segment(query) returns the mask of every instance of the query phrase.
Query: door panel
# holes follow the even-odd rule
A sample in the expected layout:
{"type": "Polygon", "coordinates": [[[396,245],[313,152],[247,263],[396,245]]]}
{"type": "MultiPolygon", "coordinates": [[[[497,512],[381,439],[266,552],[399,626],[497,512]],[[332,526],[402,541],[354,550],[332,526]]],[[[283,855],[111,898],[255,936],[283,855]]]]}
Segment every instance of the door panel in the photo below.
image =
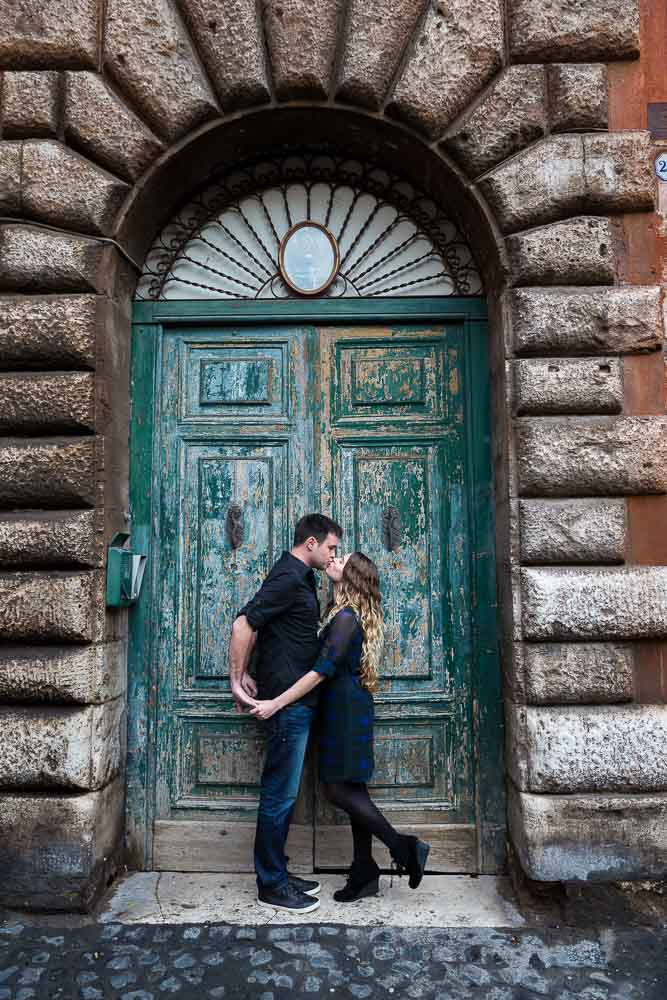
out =
{"type": "MultiPolygon", "coordinates": [[[[386,624],[385,652],[376,702],[376,767],[372,784],[374,797],[399,829],[417,830],[434,845],[431,864],[436,870],[473,871],[477,869],[472,711],[469,565],[472,557],[465,450],[463,327],[451,322],[438,328],[297,328],[173,331],[165,337],[160,368],[158,634],[159,662],[154,867],[198,871],[250,871],[263,744],[261,728],[249,717],[236,714],[229,691],[227,649],[232,620],[289,541],[295,521],[309,509],[330,512],[345,528],[344,551],[361,548],[379,564],[386,624]]],[[[346,867],[351,851],[345,818],[326,803],[317,788],[312,760],[306,773],[287,850],[294,870],[346,867]]]]}
{"type": "MultiPolygon", "coordinates": [[[[325,412],[330,405],[329,464],[333,486],[331,501],[336,518],[346,527],[345,550],[361,549],[376,562],[380,571],[385,621],[385,647],[376,702],[376,768],[371,785],[374,796],[393,824],[433,836],[433,829],[455,826],[444,839],[436,838],[432,864],[448,870],[474,870],[475,860],[475,823],[470,766],[472,747],[469,675],[469,615],[467,565],[470,556],[466,506],[460,501],[465,492],[464,428],[460,398],[462,345],[462,330],[453,324],[442,330],[364,331],[362,343],[358,330],[331,330],[323,332],[322,362],[325,412]]],[[[316,864],[325,866],[338,836],[338,858],[346,860],[337,826],[347,821],[319,796],[316,812],[316,864]]]]}
{"type": "MultiPolygon", "coordinates": [[[[254,824],[264,746],[261,729],[252,717],[236,714],[229,686],[228,644],[233,618],[254,592],[289,541],[295,520],[313,506],[312,419],[307,420],[307,405],[314,397],[307,363],[313,332],[269,330],[238,331],[176,332],[165,338],[162,366],[160,461],[160,613],[157,782],[154,866],[176,864],[179,840],[200,845],[192,858],[184,848],[179,864],[198,870],[251,870],[254,824]],[[206,846],[200,832],[202,819],[210,822],[211,843],[206,846]]],[[[291,847],[294,868],[312,869],[312,780],[298,803],[291,847]]]]}

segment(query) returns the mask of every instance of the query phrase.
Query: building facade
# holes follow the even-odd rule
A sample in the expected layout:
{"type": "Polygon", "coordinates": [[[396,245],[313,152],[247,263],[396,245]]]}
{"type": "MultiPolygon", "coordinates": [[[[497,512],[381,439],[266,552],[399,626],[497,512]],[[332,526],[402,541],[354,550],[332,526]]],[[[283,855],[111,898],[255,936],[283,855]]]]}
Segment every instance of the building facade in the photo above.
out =
{"type": "MultiPolygon", "coordinates": [[[[446,0],[347,1],[337,0],[3,0],[0,27],[2,135],[0,142],[0,508],[0,904],[59,909],[88,908],[120,868],[248,871],[262,737],[252,722],[234,715],[226,679],[225,646],[231,617],[285,545],[297,515],[318,506],[343,520],[347,545],[368,549],[383,570],[388,639],[378,704],[376,793],[396,822],[428,834],[437,871],[503,871],[509,847],[528,876],[539,881],[663,878],[667,867],[667,530],[667,433],[662,294],[667,196],[655,173],[667,144],[666,13],[648,0],[446,0]],[[125,540],[133,552],[147,557],[138,600],[120,599],[107,577],[108,547],[125,540]]],[[[344,867],[348,860],[335,815],[321,804],[310,770],[299,803],[289,852],[301,869],[344,867]]]]}

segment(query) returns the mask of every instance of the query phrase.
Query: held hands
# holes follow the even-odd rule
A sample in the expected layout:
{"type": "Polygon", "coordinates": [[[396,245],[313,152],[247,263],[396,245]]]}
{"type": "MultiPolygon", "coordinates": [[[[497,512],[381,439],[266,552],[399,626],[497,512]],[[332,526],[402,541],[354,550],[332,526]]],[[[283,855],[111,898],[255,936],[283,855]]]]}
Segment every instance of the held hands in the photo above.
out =
{"type": "Polygon", "coordinates": [[[254,717],[263,721],[266,721],[278,711],[280,706],[277,703],[277,698],[268,700],[256,701],[253,708],[251,708],[250,713],[254,717]]]}
{"type": "Polygon", "coordinates": [[[236,704],[236,712],[243,713],[247,712],[256,705],[255,697],[257,693],[257,688],[255,680],[247,673],[242,676],[240,683],[232,683],[231,688],[231,692],[236,704]]]}

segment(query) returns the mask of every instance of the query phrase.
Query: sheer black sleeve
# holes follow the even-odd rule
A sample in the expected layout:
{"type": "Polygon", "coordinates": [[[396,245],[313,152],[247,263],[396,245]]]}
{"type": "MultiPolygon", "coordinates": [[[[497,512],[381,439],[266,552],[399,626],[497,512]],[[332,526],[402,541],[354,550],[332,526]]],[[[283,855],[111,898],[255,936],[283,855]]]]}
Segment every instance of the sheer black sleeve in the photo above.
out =
{"type": "Polygon", "coordinates": [[[323,645],[317,660],[312,669],[326,677],[330,678],[335,676],[341,663],[344,662],[349,646],[359,627],[357,617],[351,610],[343,608],[332,621],[325,635],[323,645]]]}

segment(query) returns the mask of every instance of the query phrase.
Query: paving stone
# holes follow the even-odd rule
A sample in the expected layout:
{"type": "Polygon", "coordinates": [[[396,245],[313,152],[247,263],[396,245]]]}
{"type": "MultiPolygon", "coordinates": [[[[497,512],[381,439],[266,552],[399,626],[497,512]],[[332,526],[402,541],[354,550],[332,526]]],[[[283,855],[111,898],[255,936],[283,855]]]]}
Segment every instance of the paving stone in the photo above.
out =
{"type": "Polygon", "coordinates": [[[97,167],[88,160],[59,143],[51,141],[28,140],[23,143],[22,166],[22,202],[24,211],[29,215],[57,226],[90,233],[107,233],[112,230],[117,213],[129,189],[125,183],[97,167]]]}
{"type": "Polygon", "coordinates": [[[278,97],[284,100],[299,98],[324,99],[329,93],[342,9],[342,0],[332,0],[325,4],[318,4],[305,0],[262,0],[262,8],[275,90],[278,97]]]}
{"type": "Polygon", "coordinates": [[[4,72],[2,79],[2,128],[5,137],[55,136],[58,129],[59,107],[58,91],[59,73],[52,71],[20,71],[18,72],[4,72]]]}
{"type": "Polygon", "coordinates": [[[522,414],[612,414],[621,412],[623,408],[623,367],[621,359],[608,357],[588,359],[524,359],[514,362],[512,366],[514,382],[514,404],[517,413],[522,414]]]}
{"type": "Polygon", "coordinates": [[[180,0],[180,4],[197,46],[198,52],[205,64],[223,108],[228,112],[265,102],[270,99],[263,34],[255,0],[180,0]]]}
{"type": "Polygon", "coordinates": [[[0,6],[0,68],[11,69],[23,69],[77,67],[81,66],[95,68],[97,62],[98,42],[98,6],[95,0],[52,0],[47,4],[27,2],[18,5],[10,0],[4,0],[0,6]]]}
{"type": "Polygon", "coordinates": [[[634,696],[634,648],[631,644],[608,643],[552,643],[518,644],[517,655],[512,682],[512,700],[534,704],[605,704],[631,701],[634,696]]]}
{"type": "Polygon", "coordinates": [[[639,55],[639,13],[637,0],[588,0],[585,5],[573,3],[569,0],[547,0],[538,7],[530,0],[508,0],[510,52],[516,61],[574,61],[597,60],[606,61],[639,55]]]}
{"type": "Polygon", "coordinates": [[[49,232],[23,225],[8,224],[0,226],[0,257],[2,264],[0,271],[0,290],[32,294],[38,292],[105,292],[110,284],[112,275],[102,271],[101,266],[104,259],[109,257],[110,251],[91,240],[49,232]]]}
{"type": "Polygon", "coordinates": [[[441,145],[470,176],[477,176],[542,137],[547,130],[547,102],[545,69],[541,66],[510,66],[499,78],[490,91],[467,117],[456,125],[441,145]]]}
{"type": "Polygon", "coordinates": [[[519,418],[516,423],[519,493],[525,496],[563,497],[649,494],[667,492],[667,417],[632,417],[618,416],[603,418],[519,418]]]}
{"type": "Polygon", "coordinates": [[[502,7],[498,0],[452,0],[448,3],[429,5],[425,21],[413,42],[405,65],[396,84],[388,112],[437,139],[500,69],[503,49],[502,7]]]}
{"type": "Polygon", "coordinates": [[[0,476],[0,507],[9,508],[74,507],[93,506],[96,498],[96,473],[99,457],[98,442],[92,438],[54,438],[44,439],[0,439],[0,470],[11,468],[11,476],[0,476]]]}
{"type": "Polygon", "coordinates": [[[506,706],[508,745],[513,748],[508,757],[508,767],[512,780],[519,790],[532,793],[623,792],[663,791],[667,786],[667,705],[577,706],[517,706],[510,703],[506,706]]]}
{"type": "Polygon", "coordinates": [[[520,354],[629,354],[658,350],[663,344],[662,317],[658,287],[637,287],[580,289],[574,288],[516,289],[510,293],[511,318],[514,350],[520,354]]]}
{"type": "Polygon", "coordinates": [[[525,638],[533,641],[667,638],[667,567],[652,566],[648,567],[608,568],[589,567],[585,568],[538,567],[526,568],[521,571],[523,629],[525,638]]]}
{"type": "Polygon", "coordinates": [[[616,264],[615,248],[619,238],[614,225],[610,219],[585,216],[570,219],[509,236],[506,243],[513,285],[602,285],[614,283],[616,264]]]}
{"type": "Polygon", "coordinates": [[[423,8],[421,0],[379,0],[371,7],[362,0],[352,0],[347,12],[338,86],[338,96],[344,100],[376,110],[380,109],[404,51],[419,21],[423,8]]]}
{"type": "Polygon", "coordinates": [[[64,296],[0,296],[0,369],[92,368],[95,364],[97,327],[104,324],[107,302],[100,296],[64,296]]]}
{"type": "Polygon", "coordinates": [[[606,65],[600,63],[586,64],[571,63],[548,66],[547,71],[551,128],[555,131],[607,129],[608,124],[608,102],[606,65]]]}
{"type": "Polygon", "coordinates": [[[504,233],[510,233],[583,213],[612,213],[647,210],[653,207],[655,188],[650,151],[650,137],[647,132],[628,132],[550,136],[487,173],[480,182],[480,188],[489,202],[504,233]]]}
{"type": "Polygon", "coordinates": [[[196,54],[182,27],[175,8],[166,0],[137,0],[129,5],[123,0],[108,0],[106,7],[105,65],[156,133],[172,141],[218,113],[215,99],[201,71],[196,54]]]}
{"type": "Polygon", "coordinates": [[[93,160],[126,180],[136,180],[164,149],[164,145],[106,84],[98,74],[85,72],[67,72],[65,76],[64,124],[66,137],[93,160]]]}
{"type": "Polygon", "coordinates": [[[624,561],[626,534],[626,518],[625,501],[614,499],[521,501],[519,505],[521,533],[521,560],[525,563],[615,563],[624,561]]]}

